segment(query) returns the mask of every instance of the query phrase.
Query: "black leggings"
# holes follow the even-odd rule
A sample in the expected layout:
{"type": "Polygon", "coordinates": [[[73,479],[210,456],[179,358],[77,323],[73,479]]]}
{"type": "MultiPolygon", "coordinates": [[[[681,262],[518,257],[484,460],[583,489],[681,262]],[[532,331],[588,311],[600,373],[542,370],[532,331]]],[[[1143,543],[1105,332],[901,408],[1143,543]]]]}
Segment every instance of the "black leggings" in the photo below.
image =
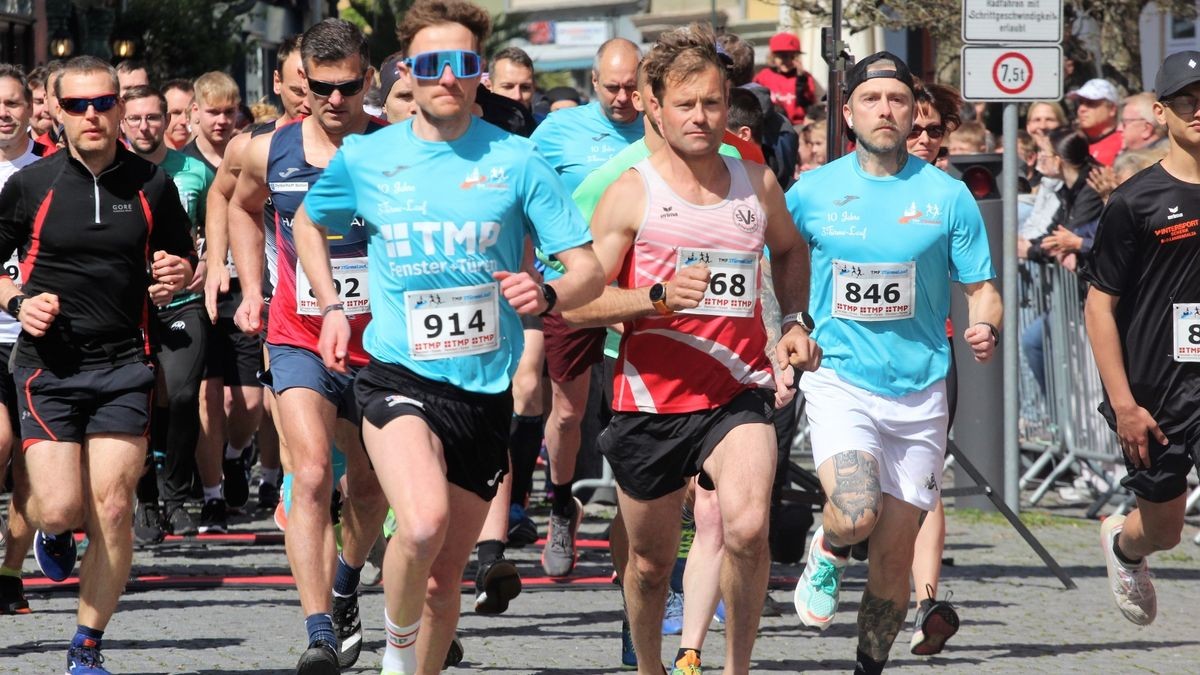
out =
{"type": "MultiPolygon", "coordinates": [[[[157,350],[157,362],[161,375],[155,392],[150,444],[151,450],[164,453],[161,473],[163,502],[170,508],[182,504],[188,496],[195,466],[195,453],[200,427],[199,404],[199,389],[204,372],[208,330],[207,318],[203,304],[197,301],[179,307],[160,310],[151,319],[151,330],[157,350]]],[[[138,498],[147,500],[157,493],[154,477],[155,472],[151,469],[139,484],[138,498]]]]}

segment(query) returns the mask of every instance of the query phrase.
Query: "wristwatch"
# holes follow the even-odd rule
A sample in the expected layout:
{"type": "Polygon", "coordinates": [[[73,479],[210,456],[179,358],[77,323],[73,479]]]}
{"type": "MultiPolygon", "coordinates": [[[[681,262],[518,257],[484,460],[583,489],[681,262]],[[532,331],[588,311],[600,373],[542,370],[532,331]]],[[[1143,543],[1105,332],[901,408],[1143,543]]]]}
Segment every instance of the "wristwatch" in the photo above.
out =
{"type": "Polygon", "coordinates": [[[1000,339],[999,329],[995,325],[988,322],[978,322],[974,325],[982,325],[986,326],[989,330],[994,343],[994,345],[998,346],[1000,339]]]}
{"type": "Polygon", "coordinates": [[[557,294],[554,288],[548,284],[544,283],[539,287],[543,296],[547,303],[547,308],[538,315],[543,317],[551,313],[555,306],[557,301],[557,294]]]}
{"type": "Polygon", "coordinates": [[[783,316],[781,325],[783,329],[787,328],[788,324],[793,323],[799,324],[806,332],[811,334],[815,328],[815,323],[811,315],[804,311],[799,311],[783,316]]]}
{"type": "Polygon", "coordinates": [[[27,296],[23,295],[17,295],[9,300],[6,310],[13,318],[18,318],[20,308],[27,296]]]}
{"type": "Polygon", "coordinates": [[[649,298],[654,307],[661,315],[666,316],[673,314],[673,310],[666,304],[666,285],[660,282],[652,285],[649,290],[649,298]]]}

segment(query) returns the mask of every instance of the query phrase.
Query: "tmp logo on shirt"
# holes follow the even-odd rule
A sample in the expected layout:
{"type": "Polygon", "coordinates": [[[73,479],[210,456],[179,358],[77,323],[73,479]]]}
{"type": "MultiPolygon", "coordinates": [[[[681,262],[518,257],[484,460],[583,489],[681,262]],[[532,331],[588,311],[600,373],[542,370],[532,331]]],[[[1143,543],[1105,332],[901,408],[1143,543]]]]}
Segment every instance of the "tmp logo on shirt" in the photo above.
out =
{"type": "Polygon", "coordinates": [[[450,221],[415,221],[380,225],[379,231],[385,241],[387,256],[392,257],[408,257],[413,255],[414,243],[423,255],[432,256],[441,254],[450,257],[462,254],[470,255],[483,253],[497,242],[500,232],[500,224],[496,222],[484,222],[468,221],[460,225],[450,221]]]}

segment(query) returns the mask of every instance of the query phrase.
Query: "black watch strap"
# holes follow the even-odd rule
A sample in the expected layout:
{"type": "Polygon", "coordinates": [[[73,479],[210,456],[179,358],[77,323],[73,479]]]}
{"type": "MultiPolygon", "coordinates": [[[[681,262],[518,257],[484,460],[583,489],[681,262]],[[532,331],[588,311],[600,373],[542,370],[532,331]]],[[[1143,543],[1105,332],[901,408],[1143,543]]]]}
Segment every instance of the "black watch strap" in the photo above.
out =
{"type": "Polygon", "coordinates": [[[10,299],[6,308],[6,310],[12,317],[16,318],[18,317],[20,308],[26,298],[24,295],[19,294],[10,299]]]}
{"type": "Polygon", "coordinates": [[[538,315],[544,317],[552,312],[557,302],[557,294],[554,288],[547,283],[543,283],[540,287],[544,298],[547,303],[547,308],[538,315]]]}

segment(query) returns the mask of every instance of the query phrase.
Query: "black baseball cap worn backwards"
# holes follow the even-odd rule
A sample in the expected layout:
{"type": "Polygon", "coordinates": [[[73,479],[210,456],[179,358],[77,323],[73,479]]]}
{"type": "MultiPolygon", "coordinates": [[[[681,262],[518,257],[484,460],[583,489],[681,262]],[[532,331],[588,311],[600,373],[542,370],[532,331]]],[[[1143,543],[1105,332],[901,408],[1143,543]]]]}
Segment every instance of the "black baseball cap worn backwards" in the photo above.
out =
{"type": "Polygon", "coordinates": [[[897,56],[887,51],[880,51],[865,58],[855,63],[847,73],[845,81],[845,94],[848,98],[858,86],[870,79],[885,78],[898,80],[913,91],[913,78],[911,72],[905,62],[897,56]],[[886,63],[871,69],[872,65],[881,62],[891,62],[892,68],[887,68],[886,63]]]}

